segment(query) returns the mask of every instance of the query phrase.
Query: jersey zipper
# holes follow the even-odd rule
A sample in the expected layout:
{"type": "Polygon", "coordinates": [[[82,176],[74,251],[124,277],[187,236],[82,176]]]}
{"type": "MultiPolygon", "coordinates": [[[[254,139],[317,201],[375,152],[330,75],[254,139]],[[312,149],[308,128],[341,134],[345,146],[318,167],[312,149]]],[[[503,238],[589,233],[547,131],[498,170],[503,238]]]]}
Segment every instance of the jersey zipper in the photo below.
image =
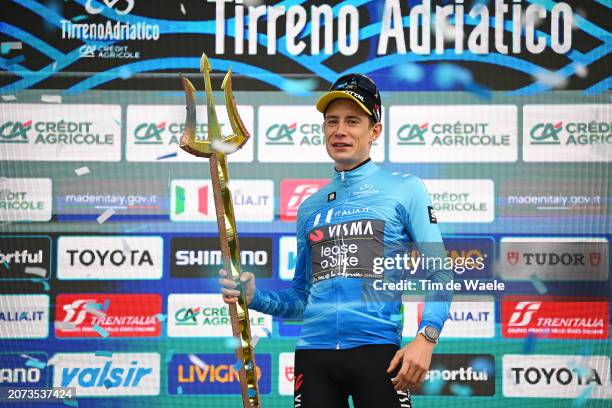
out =
{"type": "MultiPolygon", "coordinates": [[[[336,323],[337,335],[336,350],[340,350],[340,341],[339,322],[339,318],[338,295],[338,279],[334,279],[334,283],[336,306],[337,310],[336,315],[336,323]]],[[[344,185],[345,189],[345,197],[343,201],[348,201],[349,195],[350,197],[349,183],[345,175],[345,171],[340,171],[340,178],[344,185]]]]}

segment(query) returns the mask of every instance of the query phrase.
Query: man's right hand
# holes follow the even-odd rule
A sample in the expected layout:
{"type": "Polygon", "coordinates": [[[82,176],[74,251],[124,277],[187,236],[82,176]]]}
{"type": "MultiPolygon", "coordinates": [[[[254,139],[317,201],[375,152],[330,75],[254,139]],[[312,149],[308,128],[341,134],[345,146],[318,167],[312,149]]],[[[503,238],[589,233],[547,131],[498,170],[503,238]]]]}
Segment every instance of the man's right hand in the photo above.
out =
{"type": "MultiPolygon", "coordinates": [[[[235,282],[227,278],[228,274],[225,270],[221,269],[220,268],[219,273],[220,278],[219,283],[221,286],[221,292],[225,303],[228,304],[236,303],[240,294],[239,290],[235,289],[237,285],[235,282]]],[[[255,277],[253,273],[249,272],[242,272],[240,279],[241,283],[246,295],[247,306],[251,303],[255,294],[256,287],[255,284],[255,277]]]]}

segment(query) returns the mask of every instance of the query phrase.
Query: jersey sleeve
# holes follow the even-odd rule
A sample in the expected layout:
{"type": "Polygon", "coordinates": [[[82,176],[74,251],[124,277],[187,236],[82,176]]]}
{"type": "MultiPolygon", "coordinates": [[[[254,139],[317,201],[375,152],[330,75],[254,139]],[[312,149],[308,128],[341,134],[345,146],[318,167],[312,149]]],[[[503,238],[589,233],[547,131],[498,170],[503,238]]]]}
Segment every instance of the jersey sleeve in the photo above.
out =
{"type": "Polygon", "coordinates": [[[256,289],[255,295],[249,307],[260,312],[280,317],[299,320],[303,317],[303,313],[307,303],[311,285],[310,280],[311,275],[310,270],[311,266],[309,246],[306,237],[305,226],[306,222],[303,210],[303,204],[298,211],[297,225],[296,229],[297,247],[297,258],[294,277],[290,288],[285,290],[275,292],[266,290],[256,289]]]}
{"type": "Polygon", "coordinates": [[[425,326],[434,326],[441,332],[448,315],[454,291],[446,289],[446,283],[452,281],[453,277],[452,269],[444,267],[447,254],[444,245],[434,212],[431,200],[422,180],[412,175],[408,180],[407,196],[405,200],[406,211],[404,220],[411,239],[419,251],[420,256],[432,259],[441,259],[437,262],[425,263],[425,276],[433,283],[441,283],[445,289],[440,291],[427,291],[425,298],[425,302],[422,319],[419,325],[419,330],[425,326]]]}

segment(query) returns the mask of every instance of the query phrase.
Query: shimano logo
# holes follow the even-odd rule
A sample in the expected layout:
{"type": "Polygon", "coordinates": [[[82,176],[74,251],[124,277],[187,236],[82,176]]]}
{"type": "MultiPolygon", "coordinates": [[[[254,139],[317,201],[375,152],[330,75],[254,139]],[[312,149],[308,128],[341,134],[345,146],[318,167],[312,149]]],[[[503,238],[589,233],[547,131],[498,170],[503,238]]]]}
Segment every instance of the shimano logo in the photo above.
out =
{"type": "MultiPolygon", "coordinates": [[[[222,252],[219,250],[182,250],[176,252],[176,266],[195,265],[199,265],[203,266],[208,265],[222,265],[223,261],[222,252]]],[[[241,264],[247,266],[264,266],[268,264],[268,252],[264,250],[243,250],[240,252],[241,264]]]]}
{"type": "Polygon", "coordinates": [[[37,368],[0,368],[0,384],[27,384],[36,383],[40,382],[41,376],[41,370],[37,368]]]}

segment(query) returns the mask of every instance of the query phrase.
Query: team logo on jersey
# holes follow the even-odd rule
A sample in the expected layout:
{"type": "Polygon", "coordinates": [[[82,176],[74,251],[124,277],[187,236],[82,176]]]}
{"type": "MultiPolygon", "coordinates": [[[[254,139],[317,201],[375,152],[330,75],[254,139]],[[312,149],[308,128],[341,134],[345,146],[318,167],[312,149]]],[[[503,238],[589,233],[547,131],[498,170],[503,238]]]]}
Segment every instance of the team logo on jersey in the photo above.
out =
{"type": "Polygon", "coordinates": [[[335,200],[336,198],[336,192],[332,192],[328,194],[327,198],[327,202],[330,202],[335,200]]]}
{"type": "Polygon", "coordinates": [[[432,206],[427,206],[428,210],[429,220],[431,224],[437,224],[437,218],[435,214],[434,210],[432,206]]]}

